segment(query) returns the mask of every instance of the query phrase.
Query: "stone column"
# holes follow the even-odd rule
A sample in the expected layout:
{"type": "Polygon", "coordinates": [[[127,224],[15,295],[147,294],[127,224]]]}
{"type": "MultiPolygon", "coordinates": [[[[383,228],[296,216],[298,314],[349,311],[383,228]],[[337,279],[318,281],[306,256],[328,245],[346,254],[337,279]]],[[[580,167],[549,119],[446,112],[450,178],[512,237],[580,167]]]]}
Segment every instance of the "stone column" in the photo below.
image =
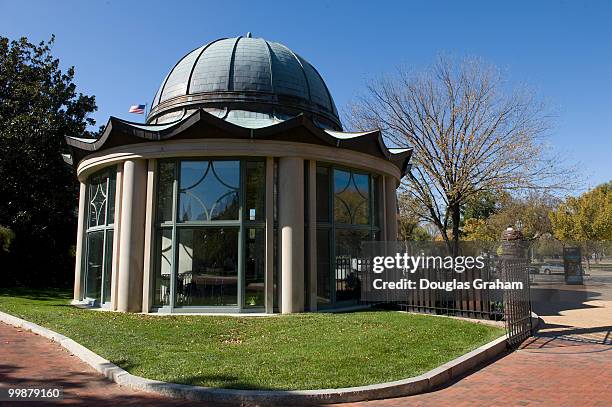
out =
{"type": "Polygon", "coordinates": [[[80,301],[82,298],[81,286],[82,278],[82,271],[84,247],[84,232],[87,207],[87,188],[86,183],[80,181],[80,184],[78,218],[77,235],[76,245],[75,266],[74,301],[80,301]]]}
{"type": "Polygon", "coordinates": [[[118,280],[119,260],[120,244],[121,218],[122,184],[123,163],[117,164],[116,184],[114,226],[114,232],[112,260],[111,289],[111,310],[117,310],[118,291],[118,280]]]}
{"type": "Polygon", "coordinates": [[[304,163],[302,158],[294,157],[281,157],[279,161],[279,216],[281,267],[281,313],[288,313],[302,312],[304,308],[304,177],[304,163]]]}
{"type": "Polygon", "coordinates": [[[265,220],[266,224],[265,269],[265,309],[266,313],[273,313],[274,285],[274,197],[273,189],[274,177],[274,157],[267,157],[266,162],[265,191],[265,220]]]}
{"type": "Polygon", "coordinates": [[[142,297],[142,312],[149,312],[152,304],[152,285],[154,277],[153,275],[153,256],[155,256],[154,232],[155,198],[156,194],[155,187],[155,180],[157,173],[157,159],[148,159],[146,201],[146,215],[144,237],[144,252],[143,259],[144,263],[143,272],[142,297]]]}
{"type": "Polygon", "coordinates": [[[317,220],[316,205],[317,200],[316,193],[316,161],[310,159],[308,169],[308,178],[309,182],[308,189],[308,209],[308,235],[309,239],[308,246],[309,250],[308,254],[309,258],[309,268],[308,272],[309,278],[309,309],[311,312],[317,310],[317,257],[316,253],[317,247],[316,220],[317,220]]]}
{"type": "Polygon", "coordinates": [[[398,223],[397,216],[397,201],[396,190],[397,182],[392,176],[385,176],[385,201],[386,209],[385,207],[386,227],[386,241],[397,241],[397,236],[398,223]]]}
{"type": "Polygon", "coordinates": [[[144,230],[146,206],[146,192],[147,180],[146,161],[141,159],[131,159],[124,161],[122,190],[119,263],[118,282],[118,293],[117,310],[123,312],[140,312],[142,308],[143,261],[144,243],[144,230]]]}

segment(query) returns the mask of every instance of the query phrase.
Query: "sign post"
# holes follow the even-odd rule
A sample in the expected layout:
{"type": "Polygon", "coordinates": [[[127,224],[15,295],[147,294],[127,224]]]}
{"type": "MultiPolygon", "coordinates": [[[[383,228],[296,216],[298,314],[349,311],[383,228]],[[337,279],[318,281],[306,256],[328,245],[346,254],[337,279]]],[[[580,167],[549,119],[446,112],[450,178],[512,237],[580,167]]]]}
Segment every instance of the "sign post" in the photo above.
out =
{"type": "Polygon", "coordinates": [[[583,275],[581,261],[581,251],[580,247],[563,247],[563,254],[564,266],[565,284],[576,284],[583,285],[583,275]]]}

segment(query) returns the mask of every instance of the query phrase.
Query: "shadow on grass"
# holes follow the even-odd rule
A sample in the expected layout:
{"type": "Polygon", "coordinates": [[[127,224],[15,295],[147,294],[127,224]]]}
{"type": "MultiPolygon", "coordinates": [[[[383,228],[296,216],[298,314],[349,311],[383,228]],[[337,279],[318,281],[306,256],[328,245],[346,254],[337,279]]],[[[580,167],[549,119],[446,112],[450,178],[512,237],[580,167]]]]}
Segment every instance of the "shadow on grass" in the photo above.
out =
{"type": "Polygon", "coordinates": [[[72,293],[69,289],[61,288],[35,288],[13,287],[11,288],[0,288],[0,297],[14,297],[23,298],[31,300],[44,301],[68,301],[72,299],[72,293]]]}
{"type": "Polygon", "coordinates": [[[177,378],[170,378],[164,381],[170,383],[174,383],[186,385],[204,387],[214,389],[254,390],[269,391],[283,391],[291,389],[279,388],[275,388],[261,385],[237,376],[222,374],[212,374],[208,375],[195,375],[177,378]],[[213,386],[204,384],[205,383],[212,383],[217,383],[213,386]]]}

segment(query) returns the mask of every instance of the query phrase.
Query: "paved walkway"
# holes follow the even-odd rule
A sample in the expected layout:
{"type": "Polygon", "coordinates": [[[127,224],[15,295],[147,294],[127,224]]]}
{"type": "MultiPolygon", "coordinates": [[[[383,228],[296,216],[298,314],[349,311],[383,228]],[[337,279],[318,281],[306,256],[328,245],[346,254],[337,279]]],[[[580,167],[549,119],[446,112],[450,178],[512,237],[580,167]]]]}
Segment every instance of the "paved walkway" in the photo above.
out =
{"type": "Polygon", "coordinates": [[[0,406],[11,406],[22,407],[26,405],[41,406],[56,405],[113,406],[188,406],[193,404],[180,400],[173,400],[141,392],[137,392],[110,382],[90,367],[50,340],[29,332],[5,324],[0,322],[0,387],[7,387],[11,385],[44,386],[60,386],[64,388],[64,400],[55,403],[39,402],[0,402],[0,406]]]}
{"type": "Polygon", "coordinates": [[[609,345],[543,336],[530,339],[521,349],[503,357],[493,363],[445,388],[429,393],[409,397],[343,405],[364,407],[421,406],[523,406],[527,405],[580,407],[593,406],[612,406],[612,341],[609,345]]]}

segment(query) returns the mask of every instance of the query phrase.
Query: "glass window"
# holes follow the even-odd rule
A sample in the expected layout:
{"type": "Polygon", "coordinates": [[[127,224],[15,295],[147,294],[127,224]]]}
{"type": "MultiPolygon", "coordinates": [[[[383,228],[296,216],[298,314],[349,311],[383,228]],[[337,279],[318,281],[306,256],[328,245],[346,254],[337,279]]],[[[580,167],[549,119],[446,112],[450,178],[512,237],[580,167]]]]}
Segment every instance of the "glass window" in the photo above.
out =
{"type": "Polygon", "coordinates": [[[366,174],[361,174],[340,170],[334,170],[334,218],[335,222],[345,224],[358,224],[365,225],[369,224],[369,176],[366,174]]]}
{"type": "Polygon", "coordinates": [[[320,304],[327,304],[331,302],[331,298],[330,287],[331,277],[329,237],[329,229],[318,229],[316,242],[317,246],[317,262],[316,266],[317,270],[317,302],[320,304]]]}
{"type": "Polygon", "coordinates": [[[116,183],[116,174],[111,174],[108,181],[109,182],[108,195],[108,224],[114,224],[115,216],[115,205],[116,183]]]}
{"type": "Polygon", "coordinates": [[[196,221],[233,220],[238,220],[239,201],[238,197],[240,172],[239,161],[182,161],[180,173],[179,222],[196,221]]]}
{"type": "Polygon", "coordinates": [[[382,191],[382,187],[379,176],[372,176],[372,191],[373,219],[373,225],[376,227],[380,226],[382,216],[381,209],[380,199],[382,191]]]}
{"type": "Polygon", "coordinates": [[[205,227],[203,228],[182,228],[178,230],[178,239],[177,243],[178,259],[176,278],[176,306],[208,306],[237,305],[238,281],[238,227],[231,228],[205,227]]]}
{"type": "Polygon", "coordinates": [[[158,197],[157,216],[159,222],[168,222],[173,220],[173,187],[175,176],[176,164],[173,162],[166,162],[162,161],[159,165],[158,170],[158,189],[157,193],[158,197]]]}
{"type": "Polygon", "coordinates": [[[106,221],[107,186],[107,178],[104,173],[103,175],[97,175],[90,177],[89,184],[89,218],[88,223],[90,227],[105,225],[106,221]]]}
{"type": "Polygon", "coordinates": [[[356,300],[360,298],[361,284],[361,279],[360,274],[365,270],[363,267],[363,251],[361,243],[370,239],[370,231],[366,230],[338,229],[335,233],[335,261],[336,271],[335,275],[336,289],[336,301],[356,300]]]}
{"type": "Polygon", "coordinates": [[[158,232],[156,243],[156,260],[155,269],[156,273],[155,278],[154,304],[157,306],[166,306],[170,305],[170,282],[172,270],[172,229],[163,229],[158,232]]]}
{"type": "Polygon", "coordinates": [[[111,229],[106,231],[106,243],[104,265],[104,275],[103,298],[103,302],[111,302],[111,289],[112,281],[111,283],[112,269],[112,257],[113,247],[114,231],[111,229]]]}
{"type": "Polygon", "coordinates": [[[360,298],[363,255],[361,251],[361,242],[379,238],[382,208],[380,204],[381,184],[379,175],[358,172],[348,169],[318,166],[316,184],[317,194],[317,289],[318,303],[322,305],[346,301],[354,301],[360,298]],[[329,203],[330,192],[333,200],[331,209],[329,203]]]}
{"type": "Polygon", "coordinates": [[[87,234],[87,269],[85,283],[85,297],[100,301],[101,297],[102,277],[103,272],[104,242],[104,231],[95,231],[87,234]]]}
{"type": "Polygon", "coordinates": [[[239,160],[192,160],[160,161],[158,173],[158,223],[155,292],[155,306],[198,307],[213,306],[260,307],[265,306],[265,229],[260,222],[265,221],[266,161],[251,159],[239,160]]]}
{"type": "Polygon", "coordinates": [[[245,219],[253,221],[265,220],[264,206],[265,198],[265,163],[262,161],[246,161],[246,210],[245,219]]]}
{"type": "Polygon", "coordinates": [[[317,222],[329,222],[329,190],[330,186],[329,173],[329,169],[325,167],[317,167],[316,172],[316,204],[317,222]]]}
{"type": "Polygon", "coordinates": [[[115,204],[116,176],[116,167],[110,167],[89,177],[87,182],[88,202],[87,218],[86,223],[87,229],[85,233],[84,248],[86,255],[83,280],[84,284],[83,298],[95,299],[98,303],[110,301],[112,272],[113,230],[115,204]]]}
{"type": "Polygon", "coordinates": [[[247,232],[245,260],[245,307],[264,306],[265,296],[265,291],[264,287],[265,279],[265,230],[261,228],[257,229],[251,227],[247,232]]]}

